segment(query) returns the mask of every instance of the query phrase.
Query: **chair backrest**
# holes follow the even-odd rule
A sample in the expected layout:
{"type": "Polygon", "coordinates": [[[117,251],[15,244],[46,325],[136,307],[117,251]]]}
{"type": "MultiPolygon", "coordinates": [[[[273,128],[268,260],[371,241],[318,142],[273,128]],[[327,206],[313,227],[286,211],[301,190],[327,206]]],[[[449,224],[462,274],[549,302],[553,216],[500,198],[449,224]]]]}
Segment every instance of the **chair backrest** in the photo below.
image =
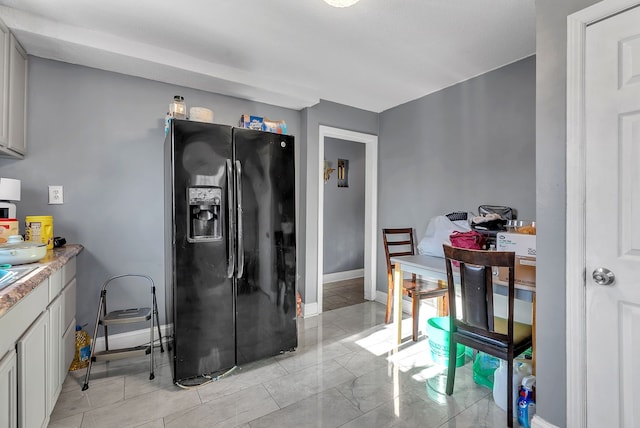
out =
{"type": "Polygon", "coordinates": [[[388,283],[393,284],[393,272],[394,266],[391,262],[391,257],[399,256],[414,255],[415,253],[415,248],[412,228],[384,228],[382,230],[388,277],[388,283]]]}
{"type": "Polygon", "coordinates": [[[488,338],[494,340],[498,343],[513,342],[513,334],[514,300],[515,295],[514,278],[514,272],[515,252],[473,250],[459,248],[443,245],[446,264],[450,307],[449,311],[453,326],[457,329],[488,338]],[[493,267],[504,267],[509,269],[508,294],[508,319],[507,334],[496,333],[494,326],[493,286],[493,267]],[[457,319],[455,299],[455,286],[454,282],[452,260],[459,261],[461,306],[462,314],[461,319],[457,319]]]}

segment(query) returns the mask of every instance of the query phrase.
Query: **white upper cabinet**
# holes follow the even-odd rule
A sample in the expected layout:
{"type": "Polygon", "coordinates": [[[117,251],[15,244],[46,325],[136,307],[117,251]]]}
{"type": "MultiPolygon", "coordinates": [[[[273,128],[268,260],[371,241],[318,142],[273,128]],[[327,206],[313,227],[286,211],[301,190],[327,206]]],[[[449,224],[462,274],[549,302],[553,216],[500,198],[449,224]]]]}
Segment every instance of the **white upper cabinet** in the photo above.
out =
{"type": "Polygon", "coordinates": [[[9,96],[8,87],[9,89],[9,63],[10,41],[10,34],[8,28],[0,21],[0,148],[6,148],[8,144],[8,122],[9,96]]]}
{"type": "Polygon", "coordinates": [[[26,126],[27,104],[27,73],[28,61],[26,52],[11,33],[10,35],[9,62],[10,66],[9,79],[9,91],[8,132],[8,150],[24,155],[26,153],[26,126]]]}
{"type": "Polygon", "coordinates": [[[13,34],[0,21],[0,155],[22,158],[26,153],[26,127],[27,105],[27,83],[28,61],[26,52],[19,43],[13,34]]]}

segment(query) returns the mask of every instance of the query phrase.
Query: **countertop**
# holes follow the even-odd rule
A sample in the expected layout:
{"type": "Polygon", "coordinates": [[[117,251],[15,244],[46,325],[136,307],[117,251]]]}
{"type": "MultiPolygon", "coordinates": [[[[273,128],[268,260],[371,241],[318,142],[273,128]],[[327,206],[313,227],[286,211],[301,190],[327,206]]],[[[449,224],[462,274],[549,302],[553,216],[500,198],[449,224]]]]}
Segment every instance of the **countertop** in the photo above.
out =
{"type": "MultiPolygon", "coordinates": [[[[37,262],[29,264],[36,266],[36,269],[13,284],[0,291],[0,318],[12,307],[50,276],[83,250],[83,246],[79,244],[66,244],[65,246],[48,250],[46,256],[37,262]]],[[[23,267],[28,265],[19,265],[23,267]]]]}

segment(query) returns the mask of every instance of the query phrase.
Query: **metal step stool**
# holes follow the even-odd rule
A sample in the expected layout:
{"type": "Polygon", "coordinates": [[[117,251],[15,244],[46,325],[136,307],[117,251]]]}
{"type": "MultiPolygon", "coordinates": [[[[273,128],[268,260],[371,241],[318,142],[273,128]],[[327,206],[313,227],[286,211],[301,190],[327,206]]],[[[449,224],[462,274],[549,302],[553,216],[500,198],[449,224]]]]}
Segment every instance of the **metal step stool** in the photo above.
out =
{"type": "MultiPolygon", "coordinates": [[[[102,285],[93,336],[91,343],[91,355],[82,390],[88,389],[88,383],[93,362],[102,360],[107,361],[143,355],[150,355],[150,380],[154,380],[154,321],[157,326],[161,352],[164,352],[160,329],[154,281],[148,276],[137,274],[125,274],[112,277],[102,285]],[[111,311],[107,313],[106,295],[109,284],[123,278],[142,278],[147,280],[151,287],[151,307],[135,308],[111,311]],[[150,321],[150,339],[149,344],[126,348],[109,349],[108,338],[108,326],[144,322],[150,321]],[[99,324],[103,326],[105,347],[105,351],[95,352],[95,346],[99,324]]],[[[131,283],[140,283],[138,280],[131,283]]]]}

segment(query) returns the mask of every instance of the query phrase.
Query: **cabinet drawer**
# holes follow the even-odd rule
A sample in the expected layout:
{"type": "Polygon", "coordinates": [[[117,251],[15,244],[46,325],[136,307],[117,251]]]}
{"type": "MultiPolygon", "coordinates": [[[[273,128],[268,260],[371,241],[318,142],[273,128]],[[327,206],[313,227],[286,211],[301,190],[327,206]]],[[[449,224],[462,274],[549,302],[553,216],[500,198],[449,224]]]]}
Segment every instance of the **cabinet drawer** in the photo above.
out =
{"type": "Polygon", "coordinates": [[[18,338],[23,334],[38,316],[42,312],[46,309],[48,302],[48,288],[45,284],[41,284],[26,296],[12,307],[11,309],[0,318],[0,354],[1,354],[13,347],[18,338]]]}
{"type": "Polygon", "coordinates": [[[76,275],[76,257],[72,257],[62,268],[62,283],[63,287],[67,285],[76,275]]]}
{"type": "Polygon", "coordinates": [[[62,276],[62,270],[55,271],[48,279],[49,283],[49,302],[52,302],[56,297],[61,292],[63,287],[62,276]]]}
{"type": "MultiPolygon", "coordinates": [[[[62,328],[66,330],[71,322],[75,318],[76,310],[76,282],[75,277],[69,285],[64,288],[62,297],[63,299],[62,305],[63,315],[63,326],[62,328]]],[[[75,323],[73,327],[75,328],[75,323]]]]}

